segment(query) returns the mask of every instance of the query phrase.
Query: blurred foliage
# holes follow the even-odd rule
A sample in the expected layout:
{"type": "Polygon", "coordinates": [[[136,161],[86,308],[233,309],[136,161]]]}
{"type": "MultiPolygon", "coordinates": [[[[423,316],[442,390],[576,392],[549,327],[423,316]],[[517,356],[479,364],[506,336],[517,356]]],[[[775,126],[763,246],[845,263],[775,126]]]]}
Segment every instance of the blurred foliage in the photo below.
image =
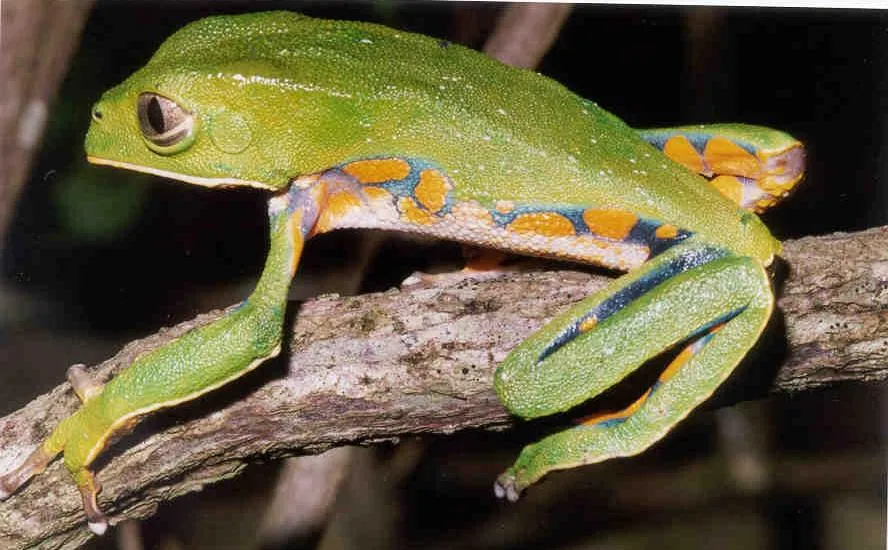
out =
{"type": "Polygon", "coordinates": [[[153,178],[149,175],[131,174],[126,179],[106,177],[106,172],[99,172],[83,162],[62,176],[55,184],[53,190],[55,208],[61,232],[75,239],[91,242],[103,242],[118,238],[126,231],[133,226],[142,212],[148,184],[153,178]]]}

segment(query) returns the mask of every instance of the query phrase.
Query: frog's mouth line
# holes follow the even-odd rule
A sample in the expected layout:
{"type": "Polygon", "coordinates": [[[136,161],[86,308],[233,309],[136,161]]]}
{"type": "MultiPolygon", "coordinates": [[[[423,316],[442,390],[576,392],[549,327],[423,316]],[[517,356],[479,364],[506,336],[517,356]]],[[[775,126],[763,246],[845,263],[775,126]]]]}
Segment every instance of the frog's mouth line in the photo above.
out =
{"type": "Polygon", "coordinates": [[[177,180],[192,184],[213,188],[218,187],[242,187],[246,186],[266,190],[275,190],[275,187],[258,182],[233,178],[208,178],[188,175],[149,167],[145,166],[102,158],[88,155],[87,159],[91,164],[111,166],[177,180]]]}

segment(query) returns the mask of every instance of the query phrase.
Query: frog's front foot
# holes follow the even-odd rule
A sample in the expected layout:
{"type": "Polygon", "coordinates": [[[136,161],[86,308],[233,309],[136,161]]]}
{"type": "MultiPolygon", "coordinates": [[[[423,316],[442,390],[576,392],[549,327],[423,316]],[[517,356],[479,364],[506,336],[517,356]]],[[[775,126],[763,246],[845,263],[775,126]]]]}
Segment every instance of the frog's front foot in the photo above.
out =
{"type": "MultiPolygon", "coordinates": [[[[0,477],[0,500],[5,500],[21,488],[33,477],[42,473],[57,455],[64,451],[66,466],[73,477],[81,495],[90,530],[99,536],[108,529],[108,519],[99,508],[96,498],[101,488],[94,476],[87,468],[90,461],[90,456],[102,448],[107,439],[108,433],[101,433],[95,440],[83,436],[89,433],[89,416],[82,407],[72,415],[64,419],[46,441],[30,454],[22,464],[0,477]],[[87,442],[87,448],[82,447],[83,442],[87,442]],[[95,443],[95,447],[90,447],[89,442],[95,443]]],[[[85,386],[75,386],[79,395],[95,395],[95,388],[90,385],[88,392],[85,386]]],[[[74,370],[85,376],[81,366],[75,366],[74,370]]]]}
{"type": "Polygon", "coordinates": [[[55,456],[48,453],[41,447],[38,447],[22,464],[0,477],[0,501],[4,501],[8,498],[33,477],[43,472],[55,456]]]}

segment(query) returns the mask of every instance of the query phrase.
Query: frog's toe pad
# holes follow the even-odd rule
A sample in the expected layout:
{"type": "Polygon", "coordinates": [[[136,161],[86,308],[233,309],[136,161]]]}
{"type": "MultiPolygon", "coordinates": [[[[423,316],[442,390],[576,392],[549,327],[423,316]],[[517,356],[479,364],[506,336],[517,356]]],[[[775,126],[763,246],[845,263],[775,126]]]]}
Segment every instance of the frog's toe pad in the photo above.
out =
{"type": "Polygon", "coordinates": [[[108,527],[108,523],[106,519],[102,519],[98,521],[88,521],[88,526],[91,531],[95,534],[99,536],[103,535],[107,531],[108,527]]]}
{"type": "Polygon", "coordinates": [[[85,470],[79,473],[82,476],[78,485],[82,498],[83,505],[89,529],[97,535],[102,535],[108,530],[108,520],[99,507],[97,503],[97,494],[101,491],[101,487],[98,481],[96,481],[92,473],[85,470]]]}
{"type": "Polygon", "coordinates": [[[502,499],[504,498],[510,502],[516,502],[520,497],[521,491],[518,489],[515,477],[511,474],[507,473],[500,476],[499,477],[494,484],[494,493],[497,498],[502,499]]]}

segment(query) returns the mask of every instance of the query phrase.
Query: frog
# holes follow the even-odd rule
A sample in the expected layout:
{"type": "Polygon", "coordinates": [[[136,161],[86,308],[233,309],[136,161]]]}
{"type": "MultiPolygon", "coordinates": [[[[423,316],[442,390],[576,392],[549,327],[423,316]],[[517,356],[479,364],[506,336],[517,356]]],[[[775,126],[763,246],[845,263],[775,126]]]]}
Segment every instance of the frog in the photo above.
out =
{"type": "Polygon", "coordinates": [[[789,194],[804,175],[804,146],[788,133],[760,126],[721,123],[636,130],[603,108],[538,72],[510,67],[458,44],[369,23],[316,19],[287,11],[209,17],[190,23],[169,37],[143,67],[103,95],[93,107],[84,149],[89,162],[211,188],[253,187],[268,193],[269,251],[253,293],[219,318],[136,358],[127,368],[103,384],[79,364],[69,368],[67,378],[82,403],[20,465],[0,477],[0,498],[7,499],[61,454],[81,497],[89,529],[101,535],[110,523],[96,500],[101,487],[91,466],[110,440],[150,413],[189,401],[239,378],[280,353],[288,291],[308,239],[343,227],[415,233],[513,253],[583,263],[626,272],[550,321],[510,352],[494,373],[493,387],[500,401],[516,418],[528,420],[568,412],[612,388],[653,358],[672,350],[675,354],[650,387],[623,409],[592,415],[525,447],[494,485],[495,496],[514,501],[529,486],[553,471],[640,453],[658,441],[716,390],[759,339],[773,311],[775,298],[768,270],[782,248],[757,215],[789,194]]]}

